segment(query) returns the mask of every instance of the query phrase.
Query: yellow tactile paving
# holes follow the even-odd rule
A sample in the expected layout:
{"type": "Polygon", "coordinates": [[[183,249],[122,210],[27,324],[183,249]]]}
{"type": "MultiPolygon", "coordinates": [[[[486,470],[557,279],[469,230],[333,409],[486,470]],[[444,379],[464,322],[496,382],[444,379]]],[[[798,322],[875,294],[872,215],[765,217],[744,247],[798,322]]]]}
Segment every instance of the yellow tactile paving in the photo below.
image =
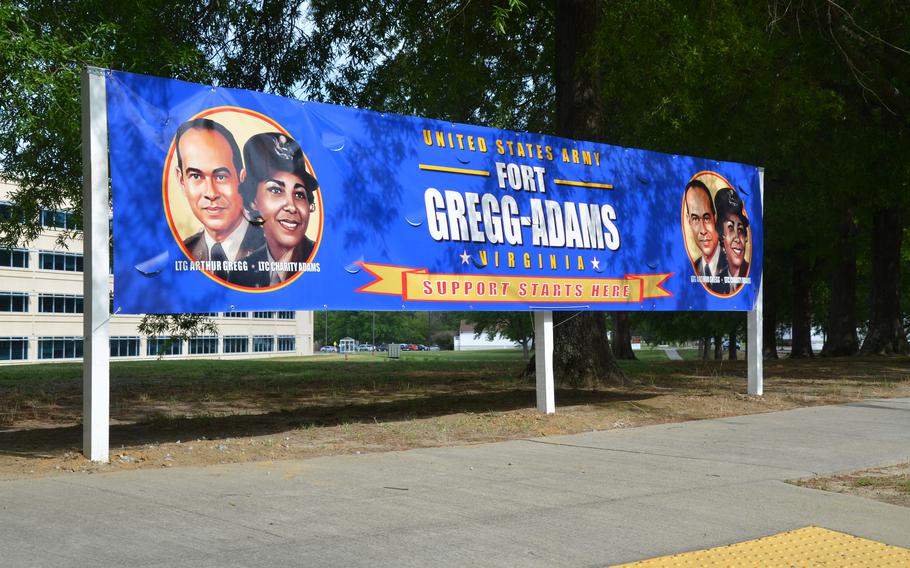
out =
{"type": "Polygon", "coordinates": [[[773,568],[855,568],[859,567],[880,568],[910,568],[910,550],[817,527],[807,527],[750,541],[709,549],[661,557],[621,565],[614,568],[675,568],[690,567],[695,568],[722,567],[727,568],[750,567],[773,568]]]}

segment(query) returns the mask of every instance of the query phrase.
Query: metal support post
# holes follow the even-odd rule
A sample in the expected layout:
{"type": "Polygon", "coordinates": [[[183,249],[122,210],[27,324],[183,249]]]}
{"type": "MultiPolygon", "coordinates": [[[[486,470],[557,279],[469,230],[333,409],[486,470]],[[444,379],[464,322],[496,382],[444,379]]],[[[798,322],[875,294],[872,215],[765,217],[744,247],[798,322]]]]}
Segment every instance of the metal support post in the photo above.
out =
{"type": "MultiPolygon", "coordinates": [[[[747,321],[748,333],[747,346],[748,381],[747,392],[751,395],[763,395],[763,282],[759,281],[758,286],[758,291],[753,309],[748,312],[747,321]]],[[[764,183],[764,169],[759,169],[759,182],[760,202],[763,209],[764,183]]]]}
{"type": "Polygon", "coordinates": [[[110,217],[108,151],[108,128],[107,124],[105,70],[96,68],[87,68],[83,73],[81,82],[82,112],[84,263],[83,286],[85,311],[83,321],[83,453],[92,461],[109,462],[109,391],[110,353],[108,321],[110,316],[109,298],[109,227],[110,217]]]}
{"type": "Polygon", "coordinates": [[[539,311],[534,313],[535,333],[534,340],[535,348],[537,410],[546,414],[555,413],[555,394],[553,364],[553,311],[539,311]]]}

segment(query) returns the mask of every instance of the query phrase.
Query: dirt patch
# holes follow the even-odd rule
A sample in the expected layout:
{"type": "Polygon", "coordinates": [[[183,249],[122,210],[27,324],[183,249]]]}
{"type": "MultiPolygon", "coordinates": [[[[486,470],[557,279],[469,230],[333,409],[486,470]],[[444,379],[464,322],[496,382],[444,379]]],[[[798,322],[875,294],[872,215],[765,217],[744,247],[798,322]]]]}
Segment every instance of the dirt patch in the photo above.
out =
{"type": "Polygon", "coordinates": [[[794,481],[796,485],[840,493],[844,493],[872,499],[901,506],[910,507],[910,462],[893,465],[866,469],[838,475],[794,481]]]}
{"type": "Polygon", "coordinates": [[[59,474],[294,459],[318,456],[469,444],[757,413],[875,398],[910,396],[910,362],[909,358],[829,359],[765,362],[765,396],[747,396],[744,361],[703,362],[665,362],[641,361],[624,363],[631,381],[620,387],[557,391],[557,414],[546,416],[536,413],[534,385],[520,375],[524,365],[518,355],[483,359],[480,355],[433,354],[393,362],[364,357],[347,360],[237,361],[135,362],[112,365],[111,387],[111,464],[94,464],[81,457],[81,366],[35,366],[0,369],[0,479],[59,474]]]}

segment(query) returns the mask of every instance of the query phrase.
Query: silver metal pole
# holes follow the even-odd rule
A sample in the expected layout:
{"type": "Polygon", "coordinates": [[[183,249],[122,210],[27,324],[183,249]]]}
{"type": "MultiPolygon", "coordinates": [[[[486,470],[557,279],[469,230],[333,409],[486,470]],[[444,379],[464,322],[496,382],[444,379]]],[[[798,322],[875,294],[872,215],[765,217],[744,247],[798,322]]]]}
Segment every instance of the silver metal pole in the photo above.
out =
{"type": "Polygon", "coordinates": [[[534,341],[535,345],[536,383],[537,409],[541,412],[547,414],[555,413],[555,386],[553,368],[553,311],[539,311],[534,313],[535,331],[534,341]]]}
{"type": "Polygon", "coordinates": [[[109,197],[108,134],[106,99],[105,70],[89,66],[83,73],[81,83],[82,109],[84,262],[83,285],[85,311],[83,319],[83,451],[86,457],[95,462],[109,462],[109,384],[110,362],[109,328],[109,241],[110,202],[109,197]]]}
{"type": "MultiPolygon", "coordinates": [[[[747,353],[748,363],[748,381],[747,392],[751,395],[763,395],[763,389],[763,309],[763,282],[758,282],[758,291],[753,309],[747,315],[748,339],[748,348],[747,353]]],[[[764,168],[759,168],[759,180],[760,202],[763,211],[764,183],[764,168]]]]}

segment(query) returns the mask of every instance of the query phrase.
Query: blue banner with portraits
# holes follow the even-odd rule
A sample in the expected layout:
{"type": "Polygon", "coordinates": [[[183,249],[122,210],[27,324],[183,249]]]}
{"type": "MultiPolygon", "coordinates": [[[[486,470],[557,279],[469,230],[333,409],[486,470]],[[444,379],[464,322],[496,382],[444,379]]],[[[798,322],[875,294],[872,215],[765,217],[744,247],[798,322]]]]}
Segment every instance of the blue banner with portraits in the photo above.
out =
{"type": "Polygon", "coordinates": [[[759,169],[754,166],[358,109],[120,72],[108,72],[106,82],[113,211],[114,269],[114,308],[122,313],[174,313],[261,310],[752,310],[761,278],[763,239],[759,169]]]}

